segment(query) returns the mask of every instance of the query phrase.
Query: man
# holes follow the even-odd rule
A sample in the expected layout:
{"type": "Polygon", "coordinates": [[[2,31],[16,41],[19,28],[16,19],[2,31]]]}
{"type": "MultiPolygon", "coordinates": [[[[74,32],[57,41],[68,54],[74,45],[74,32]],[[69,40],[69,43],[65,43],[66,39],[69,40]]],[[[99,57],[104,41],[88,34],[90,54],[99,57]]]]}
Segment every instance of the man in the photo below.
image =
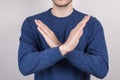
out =
{"type": "Polygon", "coordinates": [[[21,32],[19,49],[18,54],[18,58],[19,68],[22,74],[24,75],[35,74],[35,80],[90,80],[90,75],[92,75],[98,78],[104,78],[108,72],[108,57],[104,34],[102,26],[99,21],[95,18],[82,13],[76,10],[72,7],[72,0],[52,0],[53,4],[53,8],[51,8],[48,10],[42,13],[26,18],[22,26],[21,32]]]}

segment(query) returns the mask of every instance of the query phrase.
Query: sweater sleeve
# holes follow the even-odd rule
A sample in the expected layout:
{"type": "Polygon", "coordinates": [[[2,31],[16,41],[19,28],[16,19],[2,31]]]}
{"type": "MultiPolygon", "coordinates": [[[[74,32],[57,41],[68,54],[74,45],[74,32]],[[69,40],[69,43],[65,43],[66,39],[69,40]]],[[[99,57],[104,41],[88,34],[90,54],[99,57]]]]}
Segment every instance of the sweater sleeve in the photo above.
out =
{"type": "Polygon", "coordinates": [[[67,58],[71,63],[71,64],[80,70],[89,74],[91,74],[99,78],[104,78],[106,75],[108,71],[108,56],[107,49],[105,41],[103,29],[101,23],[97,20],[96,20],[93,25],[92,27],[93,27],[91,32],[91,36],[89,38],[87,44],[88,42],[86,49],[86,51],[82,51],[76,50],[75,49],[67,54],[66,56],[67,58]]]}
{"type": "Polygon", "coordinates": [[[23,75],[27,75],[38,72],[39,71],[43,70],[51,66],[57,62],[58,61],[62,59],[63,57],[60,52],[58,47],[50,48],[43,50],[38,50],[37,48],[37,44],[35,39],[34,36],[32,29],[29,23],[29,19],[27,18],[24,22],[22,26],[21,32],[20,41],[18,52],[18,65],[20,70],[23,75]]]}

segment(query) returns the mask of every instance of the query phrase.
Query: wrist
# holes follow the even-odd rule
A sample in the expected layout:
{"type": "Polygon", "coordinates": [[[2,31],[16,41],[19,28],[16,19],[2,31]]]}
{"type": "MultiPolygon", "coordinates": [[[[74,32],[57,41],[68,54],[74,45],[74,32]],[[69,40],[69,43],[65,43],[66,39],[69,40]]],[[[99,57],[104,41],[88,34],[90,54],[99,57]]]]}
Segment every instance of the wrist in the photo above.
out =
{"type": "Polygon", "coordinates": [[[53,48],[61,45],[63,44],[59,42],[57,43],[52,45],[51,48],[53,48]]]}
{"type": "Polygon", "coordinates": [[[61,53],[63,56],[67,54],[69,51],[65,45],[63,44],[59,46],[59,51],[60,49],[61,53]]]}

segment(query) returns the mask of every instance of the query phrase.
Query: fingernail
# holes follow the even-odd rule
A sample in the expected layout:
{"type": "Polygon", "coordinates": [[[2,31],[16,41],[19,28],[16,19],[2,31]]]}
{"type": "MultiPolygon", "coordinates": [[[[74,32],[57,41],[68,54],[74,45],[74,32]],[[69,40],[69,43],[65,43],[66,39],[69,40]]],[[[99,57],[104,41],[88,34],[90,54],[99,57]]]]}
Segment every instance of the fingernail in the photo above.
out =
{"type": "Polygon", "coordinates": [[[37,19],[35,19],[35,22],[37,22],[37,19]]]}

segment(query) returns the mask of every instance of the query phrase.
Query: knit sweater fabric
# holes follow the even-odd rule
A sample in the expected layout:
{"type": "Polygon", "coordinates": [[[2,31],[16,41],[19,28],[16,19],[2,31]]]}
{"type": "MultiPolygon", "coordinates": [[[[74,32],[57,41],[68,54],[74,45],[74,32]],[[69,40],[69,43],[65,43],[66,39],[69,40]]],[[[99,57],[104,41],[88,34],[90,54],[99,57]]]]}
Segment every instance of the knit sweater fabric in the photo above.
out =
{"type": "Polygon", "coordinates": [[[90,75],[92,75],[98,78],[104,78],[108,72],[108,54],[105,40],[103,28],[101,24],[96,18],[91,16],[89,21],[87,23],[83,30],[84,31],[82,36],[80,37],[79,42],[75,49],[64,56],[63,57],[59,49],[59,46],[52,48],[50,48],[41,33],[37,30],[37,26],[34,21],[35,19],[39,19],[40,20],[45,24],[53,31],[60,42],[63,43],[66,41],[72,29],[83,19],[86,14],[80,12],[74,9],[72,13],[69,15],[65,17],[60,17],[54,16],[51,12],[51,7],[50,9],[44,12],[31,16],[27,17],[24,21],[21,30],[20,42],[18,52],[18,63],[20,71],[23,75],[27,75],[34,74],[34,80],[90,80],[90,75]]]}

